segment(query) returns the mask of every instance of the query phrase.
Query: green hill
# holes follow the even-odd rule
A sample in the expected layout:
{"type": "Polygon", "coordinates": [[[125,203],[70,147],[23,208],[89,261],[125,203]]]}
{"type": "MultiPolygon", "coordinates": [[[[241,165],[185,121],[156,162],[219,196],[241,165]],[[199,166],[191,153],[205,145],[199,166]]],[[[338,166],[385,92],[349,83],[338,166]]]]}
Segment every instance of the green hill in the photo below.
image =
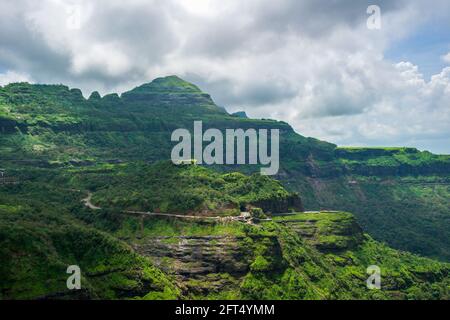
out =
{"type": "MultiPolygon", "coordinates": [[[[174,76],[164,78],[159,78],[120,95],[110,94],[102,97],[94,92],[88,100],[84,98],[79,90],[60,85],[33,85],[25,83],[11,84],[0,88],[0,165],[13,175],[25,166],[58,169],[93,165],[99,163],[129,163],[140,161],[152,163],[170,158],[170,151],[174,144],[170,142],[170,133],[177,128],[192,129],[194,120],[202,120],[204,128],[256,128],[280,129],[280,170],[277,179],[291,192],[299,193],[307,210],[331,209],[353,212],[365,231],[377,240],[384,241],[393,247],[446,261],[450,260],[450,226],[449,191],[450,155],[436,155],[411,148],[338,148],[333,144],[298,135],[287,123],[271,120],[236,117],[217,107],[211,97],[196,86],[174,76]]],[[[258,168],[247,166],[217,167],[222,171],[256,172],[258,168]]]]}
{"type": "Polygon", "coordinates": [[[167,213],[174,213],[204,215],[239,215],[241,211],[247,210],[252,207],[258,207],[269,213],[286,212],[294,210],[304,210],[300,198],[297,194],[287,192],[278,181],[256,174],[249,176],[237,172],[222,174],[200,166],[177,166],[168,161],[151,165],[139,164],[123,165],[111,171],[107,185],[97,173],[71,172],[74,178],[84,182],[87,189],[94,190],[93,202],[103,208],[113,207],[125,210],[142,210],[167,213]]]}
{"type": "Polygon", "coordinates": [[[58,298],[121,299],[133,298],[146,299],[219,299],[449,299],[450,265],[392,249],[366,235],[351,214],[342,212],[307,212],[277,213],[272,209],[286,206],[287,199],[299,197],[289,192],[277,181],[257,175],[247,176],[240,173],[220,173],[198,166],[175,166],[167,161],[154,164],[99,164],[87,167],[41,168],[22,167],[15,184],[0,185],[0,273],[0,299],[58,298]],[[242,206],[247,210],[260,204],[265,205],[267,219],[239,220],[233,218],[234,211],[242,206]],[[66,287],[66,267],[74,264],[80,266],[82,273],[82,291],[69,291],[66,287]],[[381,290],[370,290],[366,288],[367,266],[376,265],[381,269],[381,290]],[[87,189],[92,191],[94,204],[104,206],[98,210],[88,209],[80,200],[86,197],[87,189]],[[154,205],[167,216],[131,213],[127,210],[151,210],[154,205]],[[177,217],[168,215],[172,209],[179,213],[177,217]],[[190,201],[195,194],[198,201],[190,201]]]}

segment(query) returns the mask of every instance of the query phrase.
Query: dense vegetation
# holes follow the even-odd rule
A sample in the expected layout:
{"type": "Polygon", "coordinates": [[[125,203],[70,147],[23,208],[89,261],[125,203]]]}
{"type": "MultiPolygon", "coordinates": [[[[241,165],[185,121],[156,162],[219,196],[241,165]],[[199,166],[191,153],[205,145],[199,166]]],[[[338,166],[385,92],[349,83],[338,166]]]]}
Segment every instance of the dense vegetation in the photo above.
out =
{"type": "Polygon", "coordinates": [[[0,186],[0,271],[2,275],[0,283],[0,299],[59,298],[100,298],[109,299],[126,298],[147,294],[157,298],[177,298],[179,293],[171,279],[152,264],[148,259],[137,254],[125,243],[105,232],[99,230],[74,217],[74,212],[83,213],[79,199],[80,194],[69,190],[62,190],[57,186],[38,180],[11,187],[0,186]],[[82,271],[82,291],[69,291],[66,286],[66,270],[69,265],[79,265],[82,271]]]}
{"type": "Polygon", "coordinates": [[[128,200],[144,199],[158,195],[144,187],[156,177],[155,171],[165,175],[167,189],[161,187],[161,202],[170,201],[170,189],[176,194],[189,193],[191,188],[199,190],[203,203],[215,204],[219,201],[250,202],[262,196],[281,202],[289,193],[277,182],[266,177],[244,175],[240,173],[219,173],[197,166],[174,166],[166,161],[154,165],[134,164],[99,165],[88,168],[54,169],[29,169],[20,171],[21,183],[0,186],[0,270],[3,276],[0,285],[1,298],[131,298],[154,299],[198,298],[251,299],[449,299],[449,265],[394,250],[364,234],[351,214],[338,212],[272,214],[273,221],[250,224],[234,221],[191,220],[166,217],[140,217],[123,213],[121,205],[142,203],[128,200]],[[68,291],[65,286],[67,265],[78,264],[82,271],[82,291],[68,291]],[[366,285],[366,268],[374,263],[382,269],[382,290],[367,290],[366,285]],[[86,208],[81,201],[88,187],[94,192],[94,196],[109,204],[109,208],[94,210],[86,208]],[[106,199],[113,199],[120,194],[117,209],[106,199]],[[134,198],[136,190],[143,192],[139,198],[134,198]],[[214,194],[216,186],[222,192],[214,194]]]}
{"type": "Polygon", "coordinates": [[[450,227],[449,202],[449,180],[441,176],[410,176],[402,177],[390,176],[384,177],[351,175],[343,177],[329,178],[306,178],[292,174],[286,184],[302,195],[302,199],[306,208],[315,210],[324,209],[344,210],[354,213],[365,230],[376,239],[383,239],[394,247],[432,257],[444,260],[450,259],[450,235],[448,231],[450,227]]]}
{"type": "Polygon", "coordinates": [[[76,297],[99,298],[296,298],[328,299],[335,298],[448,298],[448,265],[389,248],[405,250],[444,261],[450,261],[450,156],[436,155],[411,148],[338,148],[332,144],[298,135],[287,123],[263,119],[250,119],[241,115],[230,115],[196,86],[173,76],[154,80],[121,95],[112,94],[102,97],[95,92],[86,100],[79,90],[60,85],[11,84],[0,88],[0,209],[0,298],[76,297]],[[281,133],[279,182],[255,173],[260,168],[249,166],[174,166],[168,160],[172,146],[169,135],[176,128],[192,128],[194,120],[203,120],[203,128],[278,128],[281,133]],[[201,216],[235,216],[248,209],[261,218],[302,209],[309,210],[337,210],[355,213],[357,223],[351,214],[333,212],[303,213],[287,216],[274,216],[274,221],[251,225],[233,221],[189,220],[164,217],[142,217],[124,214],[124,209],[201,216]],[[384,271],[386,290],[368,291],[365,286],[366,266],[377,263],[384,271]],[[65,290],[66,267],[78,263],[83,271],[84,290],[75,293],[65,290]],[[103,210],[91,210],[83,206],[81,199],[85,198],[92,191],[92,202],[103,210]],[[177,255],[187,258],[180,262],[177,255]]]}
{"type": "Polygon", "coordinates": [[[121,165],[114,168],[105,176],[104,172],[96,172],[92,169],[86,170],[71,170],[72,180],[82,180],[87,189],[95,191],[93,198],[93,202],[103,208],[111,207],[123,209],[158,212],[181,213],[190,213],[208,215],[238,215],[249,207],[261,207],[268,212],[285,212],[291,210],[302,210],[301,201],[298,195],[287,192],[279,182],[258,174],[247,176],[238,172],[222,174],[200,166],[177,166],[166,160],[153,165],[137,164],[121,165]]]}

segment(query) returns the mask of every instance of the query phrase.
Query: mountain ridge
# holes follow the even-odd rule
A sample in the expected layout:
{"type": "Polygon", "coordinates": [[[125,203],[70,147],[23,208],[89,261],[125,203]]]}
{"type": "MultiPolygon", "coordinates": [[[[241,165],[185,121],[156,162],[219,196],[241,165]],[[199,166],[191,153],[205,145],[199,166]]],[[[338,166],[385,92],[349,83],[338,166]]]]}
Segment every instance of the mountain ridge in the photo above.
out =
{"type": "MultiPolygon", "coordinates": [[[[307,210],[333,209],[353,212],[366,231],[378,240],[386,241],[394,247],[445,260],[450,259],[449,189],[450,173],[450,156],[434,154],[409,148],[343,148],[327,142],[301,136],[286,122],[262,119],[246,119],[233,116],[216,106],[213,100],[206,94],[190,87],[189,94],[171,94],[171,90],[160,92],[123,98],[117,94],[110,94],[99,98],[97,94],[91,99],[85,99],[79,90],[62,85],[35,85],[20,83],[0,87],[0,166],[13,173],[24,165],[57,168],[90,165],[100,162],[133,162],[138,161],[153,162],[170,158],[171,143],[170,135],[173,130],[181,128],[192,130],[193,120],[202,120],[204,128],[256,128],[279,129],[281,134],[280,149],[280,170],[277,178],[291,191],[301,194],[307,210]]],[[[259,169],[251,166],[223,166],[215,169],[251,173],[259,169]]],[[[156,82],[170,82],[166,87],[187,83],[178,78],[168,77],[156,82]]]]}

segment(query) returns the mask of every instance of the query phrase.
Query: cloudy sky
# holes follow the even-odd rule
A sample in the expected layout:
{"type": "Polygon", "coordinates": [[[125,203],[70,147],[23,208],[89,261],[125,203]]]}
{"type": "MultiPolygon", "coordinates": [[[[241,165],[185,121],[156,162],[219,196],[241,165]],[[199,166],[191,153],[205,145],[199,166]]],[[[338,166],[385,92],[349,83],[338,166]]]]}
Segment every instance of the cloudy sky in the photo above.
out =
{"type": "Polygon", "coordinates": [[[343,145],[398,146],[413,146],[439,153],[450,153],[450,1],[442,0],[355,1],[281,0],[200,0],[70,1],[0,0],[0,85],[16,81],[28,81],[38,83],[62,83],[82,89],[86,97],[95,89],[103,93],[122,92],[160,76],[175,74],[195,83],[211,94],[217,103],[231,111],[245,110],[251,117],[273,118],[289,122],[299,133],[343,145]],[[381,29],[373,29],[375,20],[367,12],[368,5],[377,5],[381,11],[381,29]]]}

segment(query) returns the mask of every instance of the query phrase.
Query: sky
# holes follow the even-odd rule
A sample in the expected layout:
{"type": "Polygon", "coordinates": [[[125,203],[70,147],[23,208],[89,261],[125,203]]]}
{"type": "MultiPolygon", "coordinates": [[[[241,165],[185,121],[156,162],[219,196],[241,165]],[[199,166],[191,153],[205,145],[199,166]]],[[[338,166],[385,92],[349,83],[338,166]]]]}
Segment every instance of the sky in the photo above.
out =
{"type": "Polygon", "coordinates": [[[341,146],[409,146],[438,153],[450,154],[450,1],[442,0],[353,1],[287,0],[131,0],[127,1],[107,0],[42,0],[0,0],[0,85],[22,81],[37,83],[62,83],[82,90],[86,98],[94,89],[102,94],[127,91],[160,76],[177,75],[198,85],[202,90],[211,94],[216,103],[231,112],[243,110],[252,118],[272,118],[290,123],[298,133],[335,143],[341,146]],[[380,10],[379,16],[367,10],[369,5],[376,5],[380,10]]]}

